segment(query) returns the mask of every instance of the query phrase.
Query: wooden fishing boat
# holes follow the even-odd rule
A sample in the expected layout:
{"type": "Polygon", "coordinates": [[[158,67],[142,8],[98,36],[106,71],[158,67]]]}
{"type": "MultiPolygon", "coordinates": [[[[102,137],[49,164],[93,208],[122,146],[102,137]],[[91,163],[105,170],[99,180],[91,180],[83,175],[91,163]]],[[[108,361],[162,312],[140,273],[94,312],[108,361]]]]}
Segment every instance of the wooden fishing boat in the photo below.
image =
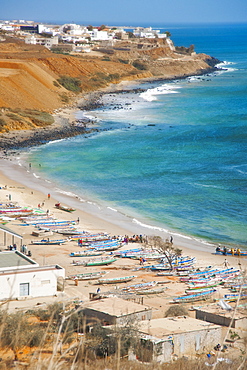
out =
{"type": "Polygon", "coordinates": [[[224,295],[224,298],[226,301],[233,302],[237,301],[238,299],[243,300],[243,299],[247,299],[247,294],[240,294],[240,295],[237,293],[231,293],[233,294],[228,294],[224,295]]]}
{"type": "Polygon", "coordinates": [[[222,284],[222,281],[220,280],[218,281],[210,282],[210,281],[207,283],[195,285],[189,285],[189,287],[187,289],[191,291],[197,291],[199,289],[211,288],[211,289],[216,287],[222,284]]]}
{"type": "Polygon", "coordinates": [[[152,289],[148,289],[140,290],[135,293],[138,295],[143,295],[156,294],[160,294],[164,292],[165,288],[156,288],[152,289]]]}
{"type": "Polygon", "coordinates": [[[106,257],[107,258],[92,259],[94,260],[84,261],[73,261],[73,263],[71,264],[78,266],[78,265],[89,266],[99,266],[108,265],[116,261],[118,259],[114,258],[106,257]]]}
{"type": "Polygon", "coordinates": [[[98,283],[101,284],[109,284],[124,283],[132,280],[137,277],[134,275],[130,276],[121,277],[107,278],[102,278],[98,280],[98,283]]]}
{"type": "Polygon", "coordinates": [[[104,258],[106,259],[96,260],[89,261],[84,265],[87,266],[97,266],[108,265],[116,261],[118,259],[114,258],[104,258]]]}
{"type": "Polygon", "coordinates": [[[131,292],[137,292],[135,291],[141,290],[148,289],[155,286],[158,283],[154,281],[150,282],[144,283],[141,283],[125,287],[121,290],[131,292]]]}
{"type": "Polygon", "coordinates": [[[75,209],[70,207],[61,205],[60,203],[56,203],[55,206],[56,208],[67,212],[71,212],[75,211],[75,209]]]}
{"type": "Polygon", "coordinates": [[[210,290],[201,292],[194,294],[189,295],[185,295],[178,297],[174,298],[172,302],[173,303],[186,303],[193,302],[201,300],[205,300],[209,298],[210,296],[216,292],[215,288],[210,290]]]}
{"type": "Polygon", "coordinates": [[[232,251],[227,249],[226,251],[223,249],[216,248],[216,250],[215,254],[225,255],[230,256],[245,256],[246,258],[247,254],[247,251],[240,250],[238,253],[235,249],[232,253],[232,251]]]}
{"type": "Polygon", "coordinates": [[[240,289],[243,291],[247,290],[247,284],[243,284],[241,285],[232,285],[230,288],[230,289],[232,292],[236,292],[240,291],[240,289]]]}
{"type": "Polygon", "coordinates": [[[99,256],[103,254],[103,252],[94,250],[89,250],[85,251],[81,251],[71,252],[70,255],[72,257],[88,257],[99,256]]]}
{"type": "MultiPolygon", "coordinates": [[[[196,290],[196,294],[197,293],[201,292],[208,291],[212,290],[212,286],[207,286],[209,287],[202,287],[196,290]]],[[[194,291],[190,289],[186,289],[185,292],[188,296],[188,294],[194,294],[195,292],[194,291]]]]}
{"type": "Polygon", "coordinates": [[[36,245],[60,245],[66,242],[68,240],[62,239],[58,240],[42,239],[43,240],[35,241],[31,241],[31,244],[36,245]]]}
{"type": "Polygon", "coordinates": [[[99,278],[105,274],[107,272],[103,271],[101,272],[94,272],[78,274],[71,275],[67,277],[66,278],[66,279],[71,280],[76,280],[74,279],[83,280],[94,280],[99,278]]]}

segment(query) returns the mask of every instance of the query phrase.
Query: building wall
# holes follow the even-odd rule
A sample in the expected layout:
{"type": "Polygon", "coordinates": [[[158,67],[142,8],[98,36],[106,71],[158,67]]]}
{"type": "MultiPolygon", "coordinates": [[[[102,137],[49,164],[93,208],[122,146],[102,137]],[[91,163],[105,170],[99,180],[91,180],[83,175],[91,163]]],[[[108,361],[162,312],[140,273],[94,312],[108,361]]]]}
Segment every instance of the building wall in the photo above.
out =
{"type": "Polygon", "coordinates": [[[86,317],[89,318],[95,318],[99,320],[103,325],[113,325],[118,324],[116,325],[121,325],[125,323],[130,319],[134,321],[147,320],[151,319],[152,315],[152,310],[144,310],[139,312],[131,313],[127,315],[123,315],[119,317],[113,316],[115,315],[110,315],[106,313],[94,310],[90,308],[85,308],[83,311],[86,317]]]}
{"type": "Polygon", "coordinates": [[[196,319],[197,319],[213,323],[218,325],[227,326],[227,327],[231,324],[231,328],[236,328],[243,329],[247,327],[247,318],[244,317],[239,319],[233,319],[233,320],[229,317],[225,317],[225,316],[200,310],[196,310],[196,319]]]}
{"type": "Polygon", "coordinates": [[[172,336],[173,341],[174,345],[174,354],[180,357],[184,355],[194,355],[194,354],[212,350],[214,346],[221,342],[222,330],[220,326],[216,328],[212,328],[190,332],[186,332],[181,334],[176,334],[172,336]]]}
{"type": "Polygon", "coordinates": [[[9,274],[7,273],[0,276],[0,300],[9,299],[9,298],[14,299],[19,298],[49,296],[57,294],[57,280],[59,276],[65,277],[65,271],[61,268],[62,269],[51,270],[46,270],[40,271],[36,270],[23,272],[24,273],[9,274]]]}

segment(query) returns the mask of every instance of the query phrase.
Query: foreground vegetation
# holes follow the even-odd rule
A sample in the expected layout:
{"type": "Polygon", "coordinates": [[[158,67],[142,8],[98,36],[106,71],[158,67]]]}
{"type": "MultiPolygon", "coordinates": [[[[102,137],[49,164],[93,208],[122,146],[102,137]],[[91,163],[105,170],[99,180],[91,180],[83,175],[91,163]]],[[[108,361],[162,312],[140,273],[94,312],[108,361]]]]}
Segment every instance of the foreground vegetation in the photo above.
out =
{"type": "MultiPolygon", "coordinates": [[[[184,357],[168,364],[159,364],[152,362],[147,362],[148,357],[148,348],[140,346],[136,323],[128,322],[123,328],[115,327],[110,330],[96,322],[87,323],[82,311],[79,307],[55,303],[44,309],[29,310],[25,313],[20,312],[9,314],[5,311],[0,311],[0,369],[8,369],[14,365],[18,368],[48,370],[59,369],[63,370],[96,369],[130,369],[134,370],[141,369],[194,370],[205,370],[216,365],[216,358],[207,359],[206,353],[196,359],[184,357]],[[130,348],[135,348],[139,361],[128,361],[128,352],[130,348]]],[[[236,370],[245,369],[247,365],[246,359],[240,358],[229,362],[217,362],[217,370],[236,370]]],[[[186,314],[182,307],[174,312],[168,312],[172,315],[186,314]]]]}

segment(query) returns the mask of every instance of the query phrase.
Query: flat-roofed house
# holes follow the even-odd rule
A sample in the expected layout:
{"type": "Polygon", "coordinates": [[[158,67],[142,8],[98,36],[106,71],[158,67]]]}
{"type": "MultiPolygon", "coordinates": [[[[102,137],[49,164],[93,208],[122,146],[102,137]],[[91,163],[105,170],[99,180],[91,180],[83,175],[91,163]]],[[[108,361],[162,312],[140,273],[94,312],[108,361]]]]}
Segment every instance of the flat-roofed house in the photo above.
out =
{"type": "Polygon", "coordinates": [[[58,265],[48,266],[41,266],[29,257],[18,251],[4,251],[0,253],[0,300],[29,298],[55,295],[58,290],[58,286],[62,286],[65,275],[65,269],[58,265]]]}
{"type": "Polygon", "coordinates": [[[147,362],[154,361],[162,363],[171,361],[174,355],[181,357],[185,355],[188,356],[203,353],[212,350],[214,346],[221,342],[222,328],[218,325],[203,322],[187,316],[181,317],[162,318],[150,320],[142,321],[139,324],[139,332],[141,345],[136,353],[135,353],[140,360],[147,362]]]}
{"type": "Polygon", "coordinates": [[[130,320],[136,321],[145,320],[150,320],[152,316],[152,309],[146,306],[130,301],[125,300],[117,297],[111,297],[102,299],[89,302],[83,309],[83,312],[87,319],[96,319],[94,320],[99,321],[104,325],[123,325],[130,320]]]}

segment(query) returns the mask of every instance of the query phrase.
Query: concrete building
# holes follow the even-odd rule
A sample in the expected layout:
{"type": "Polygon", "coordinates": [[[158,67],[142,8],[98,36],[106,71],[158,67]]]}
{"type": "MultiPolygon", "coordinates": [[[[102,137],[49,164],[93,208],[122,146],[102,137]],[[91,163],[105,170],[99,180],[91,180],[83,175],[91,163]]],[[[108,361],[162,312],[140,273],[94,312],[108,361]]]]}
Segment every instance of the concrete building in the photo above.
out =
{"type": "Polygon", "coordinates": [[[221,342],[222,333],[222,329],[220,326],[203,322],[189,317],[178,317],[164,318],[142,321],[139,324],[139,330],[141,341],[141,346],[135,354],[142,361],[149,362],[154,361],[162,363],[171,361],[174,355],[181,357],[185,355],[189,356],[202,353],[206,353],[214,348],[214,346],[221,342]]]}
{"type": "Polygon", "coordinates": [[[52,38],[41,37],[37,37],[34,35],[30,35],[25,38],[25,42],[26,44],[41,45],[46,47],[49,49],[51,49],[53,45],[54,46],[58,45],[58,36],[50,37],[52,38]]]}
{"type": "Polygon", "coordinates": [[[143,305],[115,297],[106,298],[98,300],[87,303],[86,307],[83,308],[83,312],[87,319],[94,319],[99,322],[100,321],[104,325],[122,325],[129,320],[137,321],[144,320],[150,320],[152,316],[152,309],[143,305]]]}
{"type": "Polygon", "coordinates": [[[18,251],[5,251],[0,253],[0,300],[13,299],[19,299],[36,297],[49,296],[55,295],[60,290],[62,290],[65,277],[65,269],[58,265],[50,266],[41,266],[30,258],[18,251]]]}
{"type": "Polygon", "coordinates": [[[232,311],[222,309],[220,306],[210,306],[208,305],[196,310],[196,318],[200,320],[204,320],[204,321],[228,327],[231,326],[231,328],[240,329],[246,329],[247,327],[247,317],[246,310],[240,308],[235,312],[234,313],[234,318],[233,315],[233,310],[230,310],[232,311]]]}

